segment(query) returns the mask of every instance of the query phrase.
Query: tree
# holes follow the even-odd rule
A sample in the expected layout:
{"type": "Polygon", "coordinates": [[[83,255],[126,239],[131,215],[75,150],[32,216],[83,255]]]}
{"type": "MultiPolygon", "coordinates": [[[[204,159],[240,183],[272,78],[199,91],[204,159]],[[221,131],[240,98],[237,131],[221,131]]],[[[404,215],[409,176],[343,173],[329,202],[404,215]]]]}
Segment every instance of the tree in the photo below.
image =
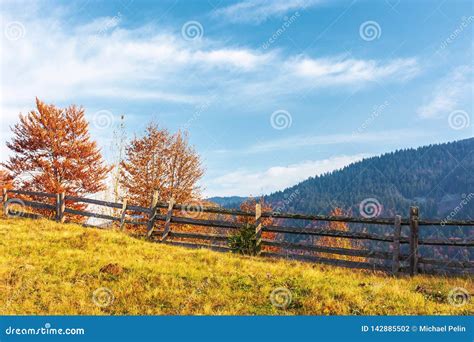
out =
{"type": "MultiPolygon", "coordinates": [[[[240,205],[240,210],[242,211],[251,212],[255,211],[257,200],[253,196],[244,201],[240,205]]],[[[255,218],[250,216],[238,216],[237,218],[238,222],[251,224],[255,224],[255,218]]],[[[262,197],[259,202],[261,204],[261,208],[262,212],[271,212],[272,208],[270,204],[266,203],[262,197]]],[[[272,222],[272,218],[266,217],[261,220],[263,226],[269,226],[272,222]]]]}
{"type": "MultiPolygon", "coordinates": [[[[231,242],[231,246],[239,241],[246,241],[246,245],[244,249],[248,249],[248,247],[252,243],[248,241],[249,233],[252,226],[255,234],[255,218],[248,216],[238,216],[237,221],[244,224],[243,228],[241,230],[238,235],[231,242]]],[[[257,200],[252,197],[241,203],[240,208],[241,211],[251,212],[255,211],[257,200]]],[[[264,231],[262,234],[262,239],[277,241],[277,233],[264,231]]],[[[262,214],[264,212],[271,212],[272,208],[270,204],[266,203],[262,197],[259,202],[261,205],[262,214]]],[[[268,226],[272,224],[273,219],[269,217],[266,217],[261,219],[262,226],[268,226]]],[[[267,246],[263,248],[268,251],[276,252],[279,251],[279,247],[273,247],[267,246]]]]}
{"type": "MultiPolygon", "coordinates": [[[[85,118],[84,109],[73,105],[63,109],[45,103],[36,98],[36,110],[32,110],[26,115],[20,114],[19,122],[12,128],[13,138],[6,146],[15,153],[4,165],[9,171],[13,179],[14,186],[24,190],[54,193],[66,192],[67,195],[80,196],[96,193],[105,189],[104,181],[110,168],[105,165],[100,152],[95,142],[91,140],[88,129],[88,123],[85,118]]],[[[75,203],[68,203],[71,207],[81,209],[83,205],[75,203]]]]}
{"type": "Polygon", "coordinates": [[[120,186],[120,174],[121,164],[124,155],[127,136],[126,137],[125,122],[125,116],[121,114],[119,124],[114,128],[113,135],[113,142],[111,145],[111,149],[113,156],[113,161],[111,174],[112,188],[112,193],[113,201],[117,202],[121,201],[122,193],[120,186]]]}
{"type": "Polygon", "coordinates": [[[2,169],[0,169],[0,188],[2,189],[4,188],[9,189],[13,188],[12,187],[11,181],[12,183],[11,177],[6,170],[2,169]]]}
{"type": "MultiPolygon", "coordinates": [[[[355,240],[341,237],[321,236],[313,243],[316,245],[326,247],[332,247],[350,249],[360,249],[360,246],[355,240]]],[[[327,225],[326,229],[330,230],[334,230],[346,232],[350,232],[349,227],[345,222],[330,221],[327,225]]],[[[366,259],[362,257],[338,255],[335,255],[330,258],[344,260],[355,261],[362,262],[366,259]]],[[[347,216],[343,210],[339,208],[336,208],[331,211],[331,216],[347,216]]],[[[324,253],[315,253],[316,256],[327,257],[324,253]]]]}
{"type": "Polygon", "coordinates": [[[149,205],[152,192],[158,190],[160,199],[167,201],[172,197],[179,203],[184,203],[198,197],[199,189],[196,182],[204,175],[199,155],[188,143],[187,135],[180,132],[171,135],[166,129],[161,129],[155,124],[151,123],[147,127],[144,137],[134,138],[126,148],[125,159],[121,164],[121,185],[132,202],[144,206],[149,205]]]}

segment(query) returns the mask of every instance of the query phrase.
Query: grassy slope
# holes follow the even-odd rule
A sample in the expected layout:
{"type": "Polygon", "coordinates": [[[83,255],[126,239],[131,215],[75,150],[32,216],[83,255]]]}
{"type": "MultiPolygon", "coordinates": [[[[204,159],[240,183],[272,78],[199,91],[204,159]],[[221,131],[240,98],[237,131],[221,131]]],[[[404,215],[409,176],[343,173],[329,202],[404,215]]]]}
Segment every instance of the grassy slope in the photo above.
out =
{"type": "Polygon", "coordinates": [[[131,238],[119,232],[87,229],[74,225],[62,225],[44,220],[0,219],[0,314],[235,314],[468,314],[474,311],[473,301],[459,308],[449,305],[446,298],[452,287],[463,287],[473,292],[472,279],[419,276],[412,278],[394,278],[375,273],[303,263],[244,257],[203,250],[191,250],[178,247],[156,244],[131,238]],[[275,287],[286,287],[292,291],[293,303],[285,310],[273,307],[268,296],[275,287]],[[115,296],[114,303],[104,308],[97,307],[91,299],[93,291],[101,287],[110,288],[115,296]],[[123,273],[115,276],[98,271],[105,265],[116,262],[123,267],[123,273]]]}

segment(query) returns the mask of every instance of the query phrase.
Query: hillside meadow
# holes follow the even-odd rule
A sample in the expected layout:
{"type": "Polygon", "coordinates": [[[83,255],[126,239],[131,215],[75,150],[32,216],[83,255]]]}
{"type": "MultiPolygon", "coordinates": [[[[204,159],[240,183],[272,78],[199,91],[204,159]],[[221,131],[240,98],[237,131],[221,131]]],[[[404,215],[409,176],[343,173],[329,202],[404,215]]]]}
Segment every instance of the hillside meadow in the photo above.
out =
{"type": "Polygon", "coordinates": [[[285,315],[435,315],[443,314],[465,315],[474,313],[474,305],[471,301],[461,306],[451,305],[447,296],[453,288],[463,288],[473,293],[474,289],[472,278],[423,276],[395,278],[381,273],[290,261],[276,260],[185,248],[154,243],[130,237],[118,231],[86,228],[73,224],[60,224],[45,220],[0,219],[0,315],[27,314],[60,315],[285,315]]]}

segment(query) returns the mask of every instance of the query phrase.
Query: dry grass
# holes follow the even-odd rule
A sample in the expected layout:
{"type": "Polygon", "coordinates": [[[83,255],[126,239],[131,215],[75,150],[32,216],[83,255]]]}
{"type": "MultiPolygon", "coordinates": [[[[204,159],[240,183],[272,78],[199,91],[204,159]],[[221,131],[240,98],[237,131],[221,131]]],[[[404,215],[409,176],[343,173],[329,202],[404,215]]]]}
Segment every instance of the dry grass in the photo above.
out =
{"type": "MultiPolygon", "coordinates": [[[[451,278],[425,276],[394,278],[378,273],[302,263],[239,256],[203,250],[192,250],[137,240],[119,232],[88,229],[75,225],[63,225],[44,220],[0,219],[0,314],[70,314],[92,315],[109,314],[120,315],[169,314],[252,315],[256,314],[349,315],[473,314],[473,301],[460,307],[451,306],[446,298],[453,287],[461,287],[473,292],[473,281],[467,277],[451,278]],[[279,287],[290,289],[293,301],[285,310],[273,306],[269,298],[272,290],[279,287]],[[113,302],[102,308],[91,299],[98,288],[109,288],[114,297],[113,302]]],[[[98,297],[99,304],[107,304],[106,297],[98,297]]]]}

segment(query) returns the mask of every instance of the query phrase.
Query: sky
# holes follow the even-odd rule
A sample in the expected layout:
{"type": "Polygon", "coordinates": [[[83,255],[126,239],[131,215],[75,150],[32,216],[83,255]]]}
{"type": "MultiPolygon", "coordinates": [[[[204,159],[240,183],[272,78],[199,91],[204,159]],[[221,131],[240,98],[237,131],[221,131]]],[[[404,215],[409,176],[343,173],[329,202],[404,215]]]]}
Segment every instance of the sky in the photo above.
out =
{"type": "Polygon", "coordinates": [[[80,0],[68,2],[1,0],[1,99],[0,153],[3,161],[10,155],[4,143],[11,138],[10,128],[18,119],[18,115],[34,109],[35,97],[62,107],[75,104],[84,106],[92,135],[108,162],[113,159],[113,133],[124,114],[127,137],[140,136],[151,120],[171,131],[188,130],[190,142],[202,157],[205,175],[200,184],[204,196],[258,195],[284,189],[309,177],[337,169],[364,158],[400,149],[473,137],[474,10],[472,1],[383,0],[375,1],[328,0],[152,1],[127,0],[107,1],[80,0]]]}

